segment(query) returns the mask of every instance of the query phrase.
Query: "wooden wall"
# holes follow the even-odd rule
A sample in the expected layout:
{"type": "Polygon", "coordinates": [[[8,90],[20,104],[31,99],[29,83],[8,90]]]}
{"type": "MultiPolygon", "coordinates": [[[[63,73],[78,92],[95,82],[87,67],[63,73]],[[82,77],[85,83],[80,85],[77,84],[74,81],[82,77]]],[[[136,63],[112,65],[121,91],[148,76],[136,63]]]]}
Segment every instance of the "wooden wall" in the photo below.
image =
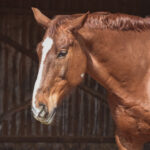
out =
{"type": "Polygon", "coordinates": [[[43,0],[45,1],[39,0],[18,0],[14,1],[10,0],[1,0],[0,3],[0,13],[9,13],[11,12],[19,14],[31,13],[31,7],[37,7],[42,10],[46,12],[48,11],[52,16],[57,14],[64,13],[73,13],[91,11],[91,12],[96,11],[102,11],[119,12],[133,14],[143,16],[150,15],[150,1],[148,0],[87,0],[74,0],[76,1],[68,0],[43,0]]]}
{"type": "MultiPolygon", "coordinates": [[[[78,0],[74,1],[68,0],[18,0],[14,1],[10,0],[1,0],[0,3],[0,116],[21,105],[28,102],[31,99],[33,88],[37,73],[38,65],[36,61],[37,58],[35,52],[36,45],[40,40],[43,34],[43,30],[35,23],[31,10],[32,6],[37,7],[47,14],[50,18],[57,14],[68,14],[91,11],[91,12],[98,11],[120,12],[137,15],[145,16],[150,14],[150,1],[142,0],[144,1],[136,0],[112,0],[114,1],[106,0],[78,0]]],[[[104,150],[113,149],[117,147],[113,144],[114,140],[113,136],[114,134],[114,126],[106,100],[107,98],[107,92],[97,83],[88,76],[86,76],[84,83],[79,87],[73,91],[73,93],[64,100],[57,113],[55,124],[52,126],[45,126],[36,121],[32,116],[30,107],[28,107],[24,110],[12,115],[6,115],[5,119],[0,124],[0,149],[23,149],[27,150],[38,149],[53,149],[57,150],[70,149],[74,150],[78,149],[87,150],[95,150],[100,149],[104,150]],[[34,142],[50,142],[50,144],[43,144],[31,143],[34,142]],[[20,144],[16,144],[20,141],[25,143],[20,144]],[[9,144],[7,142],[16,142],[9,144]],[[102,143],[104,144],[97,144],[102,143]]]]}

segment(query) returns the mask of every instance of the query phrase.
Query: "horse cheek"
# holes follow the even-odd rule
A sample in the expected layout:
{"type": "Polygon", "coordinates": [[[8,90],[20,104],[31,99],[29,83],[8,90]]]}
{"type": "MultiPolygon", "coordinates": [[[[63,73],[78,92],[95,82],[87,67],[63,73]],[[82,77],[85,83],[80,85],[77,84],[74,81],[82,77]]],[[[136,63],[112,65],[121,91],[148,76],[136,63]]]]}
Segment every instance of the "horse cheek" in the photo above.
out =
{"type": "Polygon", "coordinates": [[[85,54],[81,51],[75,54],[73,54],[73,58],[69,61],[68,68],[68,77],[67,75],[68,80],[71,85],[72,86],[76,86],[81,83],[81,82],[83,79],[82,74],[84,74],[86,72],[87,62],[85,54]]]}

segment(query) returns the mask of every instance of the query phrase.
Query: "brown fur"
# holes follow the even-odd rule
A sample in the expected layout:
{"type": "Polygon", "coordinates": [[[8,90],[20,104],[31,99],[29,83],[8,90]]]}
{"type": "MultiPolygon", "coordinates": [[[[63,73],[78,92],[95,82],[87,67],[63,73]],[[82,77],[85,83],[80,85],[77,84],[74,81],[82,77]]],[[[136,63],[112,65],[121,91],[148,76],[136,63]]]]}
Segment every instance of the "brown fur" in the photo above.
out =
{"type": "MultiPolygon", "coordinates": [[[[150,29],[150,22],[148,18],[144,18],[136,16],[133,16],[125,14],[120,14],[118,13],[114,14],[107,12],[97,12],[95,13],[89,14],[87,19],[84,25],[86,27],[94,29],[103,29],[120,30],[124,31],[131,30],[139,31],[143,30],[150,29]]],[[[75,19],[76,18],[82,15],[83,14],[77,14],[73,15],[59,15],[54,18],[55,22],[54,26],[50,29],[52,30],[56,30],[57,28],[58,27],[63,24],[69,20],[75,19]]]]}
{"type": "Polygon", "coordinates": [[[150,141],[150,80],[150,23],[149,18],[143,18],[121,14],[101,13],[94,13],[87,16],[87,14],[83,15],[79,14],[70,16],[59,16],[49,21],[49,25],[46,32],[45,37],[48,36],[52,37],[54,41],[54,45],[47,57],[45,63],[45,72],[43,76],[44,81],[38,94],[40,98],[37,99],[37,103],[42,102],[47,106],[50,114],[54,107],[51,103],[55,100],[58,104],[62,98],[71,88],[78,85],[82,81],[81,74],[86,72],[90,75],[107,89],[109,93],[109,100],[108,100],[112,115],[116,124],[116,140],[119,150],[141,150],[144,143],[150,141]],[[63,49],[69,53],[60,60],[56,57],[63,49]],[[57,93],[57,98],[53,99],[48,99],[48,98],[57,93]],[[42,95],[46,93],[45,97],[42,95]]]}

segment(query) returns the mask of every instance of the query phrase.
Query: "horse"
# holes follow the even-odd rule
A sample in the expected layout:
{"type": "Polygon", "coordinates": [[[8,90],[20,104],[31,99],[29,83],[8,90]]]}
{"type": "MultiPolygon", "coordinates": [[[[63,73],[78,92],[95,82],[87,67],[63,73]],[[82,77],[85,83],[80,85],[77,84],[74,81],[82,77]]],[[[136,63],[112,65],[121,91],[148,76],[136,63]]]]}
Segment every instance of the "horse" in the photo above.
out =
{"type": "Polygon", "coordinates": [[[51,124],[56,113],[58,105],[61,103],[63,97],[68,94],[71,90],[82,82],[85,73],[89,74],[95,80],[108,90],[108,102],[116,127],[115,137],[119,150],[141,150],[144,144],[150,140],[150,22],[149,18],[144,18],[125,14],[105,12],[100,12],[66,15],[58,15],[51,19],[46,16],[36,8],[32,8],[35,19],[45,30],[45,34],[42,41],[38,44],[36,49],[39,59],[39,69],[33,92],[32,105],[32,111],[35,118],[41,122],[47,124],[51,124]]]}

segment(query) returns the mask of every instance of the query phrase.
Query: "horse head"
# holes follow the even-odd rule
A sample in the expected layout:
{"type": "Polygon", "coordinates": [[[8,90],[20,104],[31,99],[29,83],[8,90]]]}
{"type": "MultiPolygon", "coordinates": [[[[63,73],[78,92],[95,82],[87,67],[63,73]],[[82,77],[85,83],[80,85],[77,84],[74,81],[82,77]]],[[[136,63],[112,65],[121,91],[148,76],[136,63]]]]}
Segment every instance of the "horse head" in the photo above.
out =
{"type": "Polygon", "coordinates": [[[51,123],[55,115],[58,105],[61,101],[64,96],[74,87],[78,85],[83,79],[84,73],[86,72],[87,62],[87,58],[85,53],[82,47],[82,40],[80,41],[76,35],[78,31],[83,25],[87,17],[87,13],[74,18],[73,19],[68,17],[62,17],[58,16],[51,20],[37,9],[36,8],[32,8],[36,21],[46,29],[46,31],[42,41],[38,44],[36,50],[38,55],[39,61],[39,69],[38,73],[33,92],[32,105],[32,111],[36,119],[43,123],[47,124],[51,123]]]}

